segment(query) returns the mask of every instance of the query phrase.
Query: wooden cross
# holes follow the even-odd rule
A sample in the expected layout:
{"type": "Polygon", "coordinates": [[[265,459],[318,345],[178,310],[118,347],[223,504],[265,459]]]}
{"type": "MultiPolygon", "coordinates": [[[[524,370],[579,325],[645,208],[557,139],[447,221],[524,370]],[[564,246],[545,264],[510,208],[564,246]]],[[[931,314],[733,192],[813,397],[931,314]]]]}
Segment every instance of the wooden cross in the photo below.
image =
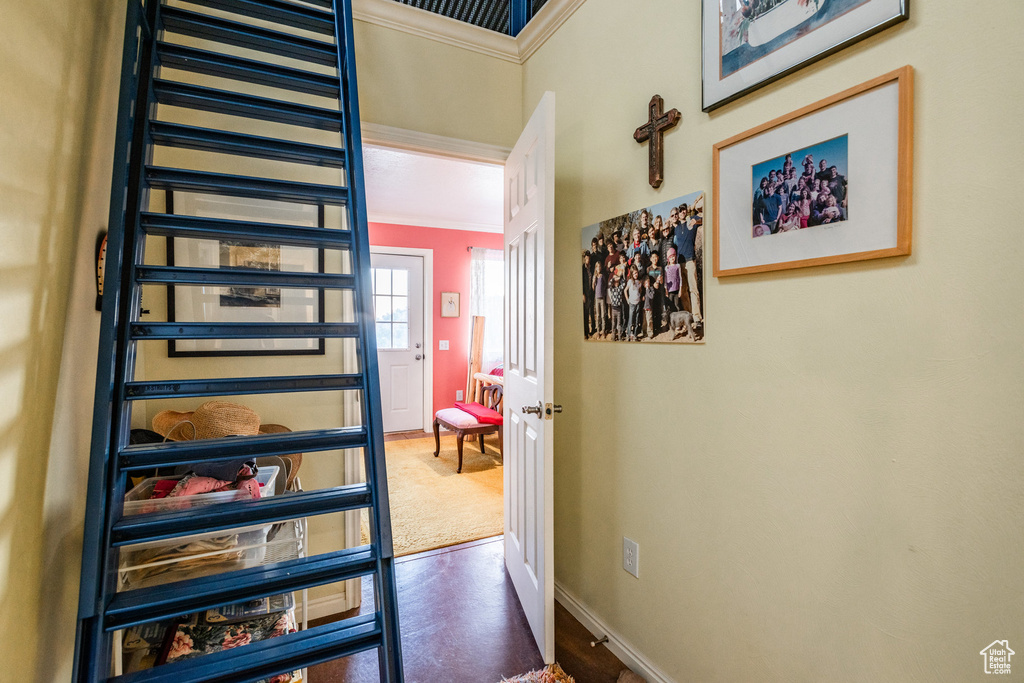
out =
{"type": "Polygon", "coordinates": [[[681,118],[680,112],[676,109],[663,113],[664,99],[659,95],[654,95],[649,104],[649,121],[635,130],[634,138],[639,144],[649,140],[649,183],[654,188],[659,188],[663,181],[664,156],[663,149],[663,135],[665,131],[677,125],[681,118]]]}

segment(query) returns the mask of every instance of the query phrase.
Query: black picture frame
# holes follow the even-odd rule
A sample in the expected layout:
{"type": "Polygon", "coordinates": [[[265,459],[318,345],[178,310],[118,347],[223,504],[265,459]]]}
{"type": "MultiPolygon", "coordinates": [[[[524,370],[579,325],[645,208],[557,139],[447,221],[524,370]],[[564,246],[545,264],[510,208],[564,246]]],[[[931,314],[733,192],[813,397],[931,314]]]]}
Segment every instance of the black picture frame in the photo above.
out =
{"type": "MultiPolygon", "coordinates": [[[[908,19],[910,0],[821,0],[821,10],[838,2],[861,2],[851,9],[828,20],[804,34],[796,35],[780,46],[722,78],[721,68],[723,56],[721,51],[723,23],[719,8],[719,0],[702,0],[701,32],[702,56],[702,111],[708,113],[748,95],[755,91],[908,19]],[[731,77],[738,77],[741,70],[756,66],[755,73],[748,73],[745,79],[756,78],[754,82],[743,84],[744,78],[733,84],[722,85],[731,77]],[[800,49],[813,35],[816,43],[824,43],[824,47],[800,49]],[[836,31],[836,39],[823,40],[818,31],[836,31]],[[836,19],[843,19],[843,25],[849,26],[849,32],[842,31],[835,24],[836,19]],[[784,60],[777,53],[784,49],[790,52],[784,60]],[[881,19],[874,16],[876,5],[880,7],[881,19]],[[768,64],[768,58],[774,58],[778,64],[768,64]],[[712,53],[716,56],[714,65],[709,57],[712,53]],[[712,38],[717,40],[715,47],[709,44],[712,38]],[[863,16],[863,21],[853,21],[858,18],[858,13],[863,16]]],[[[782,0],[772,11],[789,2],[796,4],[799,0],[782,0]]],[[[799,25],[790,30],[799,32],[799,25]]],[[[786,31],[775,39],[785,37],[786,31]]]]}
{"type": "MultiPolygon", "coordinates": [[[[316,339],[316,346],[308,349],[292,349],[206,350],[202,351],[178,349],[174,339],[168,340],[168,358],[220,357],[292,356],[303,355],[326,355],[326,340],[322,337],[316,339]]],[[[167,285],[167,322],[175,322],[175,307],[176,302],[175,285],[167,285]]],[[[318,323],[325,324],[325,294],[323,288],[317,288],[318,323]]],[[[175,266],[174,237],[166,236],[166,262],[168,266],[175,266]]],[[[174,215],[174,192],[169,189],[166,193],[166,213],[174,215]]],[[[317,227],[325,228],[325,206],[317,205],[317,227]]],[[[317,257],[319,273],[325,273],[325,252],[320,248],[317,257]]]]}

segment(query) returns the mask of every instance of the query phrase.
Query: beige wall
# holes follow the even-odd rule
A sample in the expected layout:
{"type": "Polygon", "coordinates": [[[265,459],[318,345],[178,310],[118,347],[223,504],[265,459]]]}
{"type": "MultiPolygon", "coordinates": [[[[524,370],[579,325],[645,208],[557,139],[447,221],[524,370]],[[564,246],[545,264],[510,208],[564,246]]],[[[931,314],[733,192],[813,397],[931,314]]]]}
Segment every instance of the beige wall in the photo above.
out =
{"type": "Polygon", "coordinates": [[[521,67],[513,63],[379,26],[356,21],[355,35],[361,114],[363,121],[493,145],[513,146],[521,131],[521,67]]]}
{"type": "Polygon", "coordinates": [[[980,650],[997,638],[1024,645],[1024,503],[1024,371],[1021,263],[1024,235],[1016,215],[1024,149],[1017,113],[1024,102],[1020,29],[1024,5],[1006,1],[972,13],[953,0],[914,0],[910,20],[707,116],[700,111],[700,2],[649,0],[642,11],[620,0],[589,0],[524,68],[524,117],[547,89],[557,91],[556,270],[556,332],[556,399],[567,407],[556,426],[556,579],[677,681],[963,681],[982,676],[980,650]],[[914,252],[906,258],[717,280],[706,273],[707,344],[693,347],[628,346],[582,342],[578,269],[580,228],[605,218],[697,190],[712,191],[712,143],[908,63],[916,68],[914,252]],[[683,113],[682,124],[666,138],[666,183],[656,192],[647,185],[647,149],[631,140],[654,92],[683,113]],[[622,535],[639,541],[641,575],[637,581],[620,569],[622,535]]]}
{"type": "Polygon", "coordinates": [[[124,13],[114,3],[49,0],[27,3],[3,0],[0,27],[0,150],[0,317],[0,392],[4,407],[0,439],[0,662],[24,680],[69,680],[73,647],[86,470],[99,315],[94,309],[95,293],[93,257],[97,232],[106,226],[113,130],[105,119],[116,105],[119,47],[110,55],[111,36],[120,45],[124,13]]]}

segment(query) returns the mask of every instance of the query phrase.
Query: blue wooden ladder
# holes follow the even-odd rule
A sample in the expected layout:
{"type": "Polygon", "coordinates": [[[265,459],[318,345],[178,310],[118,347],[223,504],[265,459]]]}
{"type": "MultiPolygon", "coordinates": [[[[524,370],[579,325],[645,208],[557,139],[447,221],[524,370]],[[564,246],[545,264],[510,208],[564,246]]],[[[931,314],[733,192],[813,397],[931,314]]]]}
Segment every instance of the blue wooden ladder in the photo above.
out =
{"type": "Polygon", "coordinates": [[[402,681],[394,563],[386,483],[350,0],[128,0],[117,131],[82,568],[75,681],[252,682],[374,648],[379,652],[380,681],[402,681]],[[114,633],[131,627],[363,576],[374,577],[375,613],[114,677],[114,633]],[[118,553],[135,544],[355,510],[369,508],[369,545],[130,590],[118,590],[118,553]],[[363,449],[366,483],[148,514],[124,515],[128,477],[155,468],[265,456],[332,451],[363,449]],[[133,403],[143,400],[228,396],[313,391],[359,391],[362,420],[360,426],[139,445],[129,444],[133,403]],[[138,345],[149,340],[327,340],[354,339],[359,356],[359,372],[277,376],[251,375],[202,379],[136,380],[135,369],[138,345]],[[142,320],[142,285],[161,287],[265,287],[313,290],[353,292],[355,317],[346,321],[289,323],[142,320]],[[349,272],[288,272],[148,263],[146,242],[149,237],[237,241],[340,252],[349,272]],[[164,192],[213,194],[320,207],[342,206],[340,228],[306,227],[264,221],[212,219],[152,210],[150,200],[164,192]],[[154,165],[154,152],[162,147],[199,151],[194,156],[231,155],[333,169],[344,180],[330,185],[154,165]],[[337,144],[321,144],[250,134],[266,122],[339,134],[337,144]],[[168,108],[242,120],[242,132],[187,125],[160,116],[168,108]],[[211,77],[261,92],[268,87],[301,95],[279,99],[173,80],[175,72],[207,84],[211,77]],[[308,104],[311,95],[334,103],[327,107],[308,104]]]}

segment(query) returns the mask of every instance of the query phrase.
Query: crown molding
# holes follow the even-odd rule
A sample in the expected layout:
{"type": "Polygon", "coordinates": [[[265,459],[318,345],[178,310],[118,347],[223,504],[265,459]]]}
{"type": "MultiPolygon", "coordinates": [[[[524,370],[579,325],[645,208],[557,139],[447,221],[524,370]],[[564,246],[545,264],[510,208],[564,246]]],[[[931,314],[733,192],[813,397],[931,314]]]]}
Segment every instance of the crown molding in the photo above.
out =
{"type": "Polygon", "coordinates": [[[452,157],[470,161],[494,164],[503,164],[511,152],[511,148],[425,133],[362,121],[361,125],[362,143],[367,144],[400,149],[418,153],[452,157]]]}
{"type": "Polygon", "coordinates": [[[353,0],[353,15],[354,19],[468,50],[521,65],[541,47],[568,19],[587,0],[549,0],[531,20],[520,34],[514,38],[392,0],[353,0]]]}
{"type": "Polygon", "coordinates": [[[515,39],[474,25],[390,0],[354,0],[353,5],[353,19],[414,35],[518,64],[522,63],[515,39]]]}
{"type": "Polygon", "coordinates": [[[549,0],[538,13],[531,19],[515,39],[519,52],[519,63],[524,63],[583,5],[586,0],[549,0]]]}

